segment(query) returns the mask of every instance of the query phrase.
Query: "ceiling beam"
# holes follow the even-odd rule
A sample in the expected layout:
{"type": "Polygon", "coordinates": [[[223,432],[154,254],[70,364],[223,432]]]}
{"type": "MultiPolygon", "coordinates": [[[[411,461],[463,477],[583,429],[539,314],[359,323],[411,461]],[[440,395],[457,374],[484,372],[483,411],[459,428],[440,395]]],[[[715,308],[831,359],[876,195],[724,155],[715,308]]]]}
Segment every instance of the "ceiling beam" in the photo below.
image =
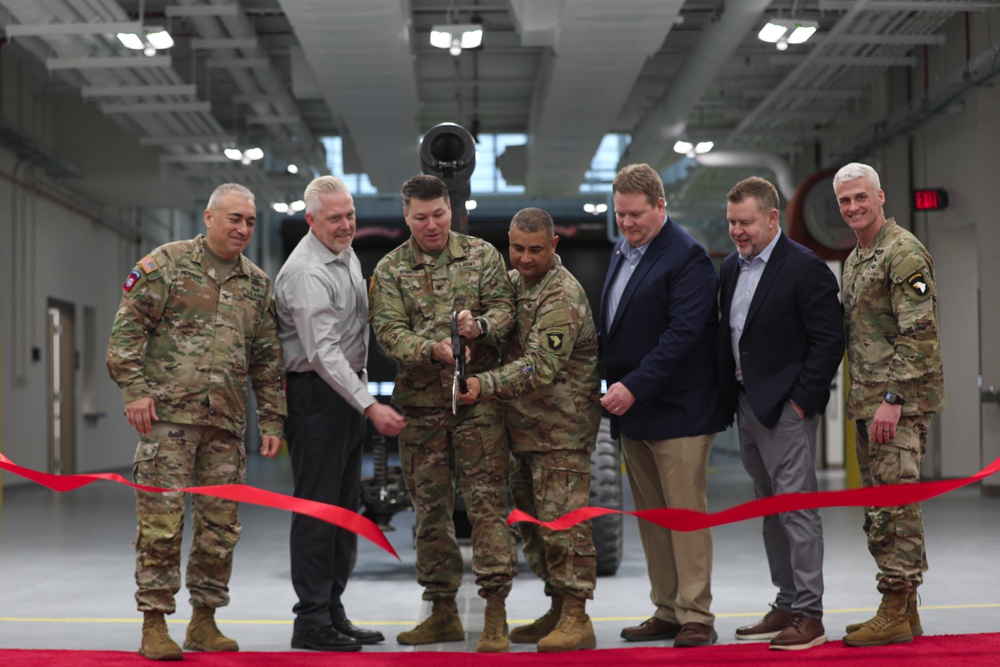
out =
{"type": "MultiPolygon", "coordinates": [[[[931,12],[984,11],[997,9],[998,5],[995,0],[965,1],[958,2],[947,0],[877,0],[867,4],[866,11],[910,11],[931,12]]],[[[854,8],[857,3],[857,0],[819,0],[819,11],[848,11],[854,8]]]]}
{"type": "Polygon", "coordinates": [[[8,25],[3,29],[8,37],[40,37],[78,35],[115,34],[119,32],[140,33],[143,29],[143,24],[136,22],[111,22],[107,23],[55,23],[36,25],[8,25]]]}
{"type": "Polygon", "coordinates": [[[236,135],[211,135],[193,136],[158,136],[140,137],[139,142],[142,147],[156,146],[160,147],[207,144],[232,144],[236,142],[236,135]]]}
{"type": "Polygon", "coordinates": [[[211,102],[196,101],[194,102],[151,102],[120,104],[109,104],[101,105],[101,111],[106,114],[150,113],[161,112],[180,112],[211,113],[211,102]]]}
{"type": "Polygon", "coordinates": [[[172,66],[171,56],[157,56],[147,57],[139,55],[120,57],[84,57],[74,58],[52,57],[47,59],[46,66],[48,70],[82,69],[116,69],[139,68],[168,68],[172,66]]]}
{"type": "Polygon", "coordinates": [[[81,87],[81,93],[84,98],[116,97],[153,96],[197,96],[197,85],[180,84],[174,85],[100,86],[85,86],[81,87]]]}
{"type": "Polygon", "coordinates": [[[235,3],[230,4],[224,4],[185,6],[170,5],[165,8],[165,13],[168,18],[187,17],[224,16],[237,16],[239,12],[239,6],[235,3]]]}
{"type": "Polygon", "coordinates": [[[945,35],[891,35],[881,34],[877,35],[861,34],[841,34],[822,40],[827,44],[854,44],[869,45],[876,41],[879,45],[944,45],[946,41],[945,35]]]}

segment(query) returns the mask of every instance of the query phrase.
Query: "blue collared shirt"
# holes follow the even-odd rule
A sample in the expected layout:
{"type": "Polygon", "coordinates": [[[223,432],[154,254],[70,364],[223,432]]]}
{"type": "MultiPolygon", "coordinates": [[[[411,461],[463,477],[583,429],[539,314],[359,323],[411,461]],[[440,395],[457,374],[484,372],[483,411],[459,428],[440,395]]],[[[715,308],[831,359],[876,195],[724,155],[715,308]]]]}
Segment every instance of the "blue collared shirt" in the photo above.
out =
{"type": "MultiPolygon", "coordinates": [[[[607,325],[609,329],[612,323],[622,296],[627,285],[636,268],[649,246],[650,241],[638,247],[633,247],[627,240],[623,240],[618,250],[622,255],[624,261],[620,263],[607,293],[608,300],[607,311],[607,325]]],[[[662,231],[662,226],[666,221],[666,216],[660,226],[662,231]]]]}
{"type": "Polygon", "coordinates": [[[731,342],[736,367],[735,374],[737,381],[743,383],[743,378],[739,348],[739,343],[753,298],[763,272],[777,242],[782,233],[779,227],[774,237],[761,253],[751,260],[748,256],[738,255],[738,260],[740,269],[732,301],[730,314],[731,342]]]}

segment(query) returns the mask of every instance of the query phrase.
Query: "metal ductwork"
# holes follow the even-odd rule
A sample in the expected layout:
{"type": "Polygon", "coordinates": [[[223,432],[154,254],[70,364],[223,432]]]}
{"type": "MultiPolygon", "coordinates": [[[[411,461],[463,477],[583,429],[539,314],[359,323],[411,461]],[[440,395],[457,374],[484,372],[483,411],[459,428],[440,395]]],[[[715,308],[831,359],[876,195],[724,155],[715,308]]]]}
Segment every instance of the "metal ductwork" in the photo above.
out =
{"type": "Polygon", "coordinates": [[[398,0],[338,0],[334,7],[329,0],[280,0],[280,4],[296,34],[327,104],[346,131],[372,184],[381,191],[393,192],[419,169],[418,144],[420,137],[416,75],[412,50],[409,3],[398,0]]]}
{"type": "Polygon", "coordinates": [[[551,38],[551,52],[543,57],[532,100],[528,128],[527,161],[525,183],[528,194],[565,195],[576,193],[602,139],[617,118],[646,61],[660,48],[678,16],[684,0],[647,0],[630,3],[626,12],[617,0],[578,0],[571,2],[556,0],[511,0],[511,7],[521,31],[522,44],[536,45],[551,38]]]}

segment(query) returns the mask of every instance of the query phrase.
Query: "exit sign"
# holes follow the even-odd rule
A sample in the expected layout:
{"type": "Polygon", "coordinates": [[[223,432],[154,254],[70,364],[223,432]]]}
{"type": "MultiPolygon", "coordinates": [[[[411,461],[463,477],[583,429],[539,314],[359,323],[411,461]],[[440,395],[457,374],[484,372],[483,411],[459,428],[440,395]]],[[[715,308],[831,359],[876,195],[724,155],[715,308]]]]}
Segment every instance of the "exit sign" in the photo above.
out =
{"type": "Polygon", "coordinates": [[[942,210],[948,206],[948,192],[943,189],[938,188],[934,189],[915,189],[913,192],[913,206],[915,211],[923,211],[942,210]]]}

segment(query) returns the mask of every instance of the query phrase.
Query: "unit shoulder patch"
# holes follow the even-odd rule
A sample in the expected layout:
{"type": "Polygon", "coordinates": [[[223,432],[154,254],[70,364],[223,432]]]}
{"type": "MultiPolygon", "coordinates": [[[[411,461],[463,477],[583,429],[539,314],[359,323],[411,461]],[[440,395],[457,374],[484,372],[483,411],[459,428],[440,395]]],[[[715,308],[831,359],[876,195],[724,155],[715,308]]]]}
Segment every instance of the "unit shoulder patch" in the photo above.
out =
{"type": "Polygon", "coordinates": [[[130,292],[138,280],[140,279],[141,275],[138,269],[133,269],[127,278],[122,287],[125,292],[130,292]]]}
{"type": "Polygon", "coordinates": [[[550,328],[543,331],[548,349],[555,351],[560,351],[563,347],[566,331],[562,328],[550,328]]]}
{"type": "Polygon", "coordinates": [[[924,275],[923,271],[915,271],[904,280],[918,297],[925,297],[929,292],[929,285],[924,275]]]}

